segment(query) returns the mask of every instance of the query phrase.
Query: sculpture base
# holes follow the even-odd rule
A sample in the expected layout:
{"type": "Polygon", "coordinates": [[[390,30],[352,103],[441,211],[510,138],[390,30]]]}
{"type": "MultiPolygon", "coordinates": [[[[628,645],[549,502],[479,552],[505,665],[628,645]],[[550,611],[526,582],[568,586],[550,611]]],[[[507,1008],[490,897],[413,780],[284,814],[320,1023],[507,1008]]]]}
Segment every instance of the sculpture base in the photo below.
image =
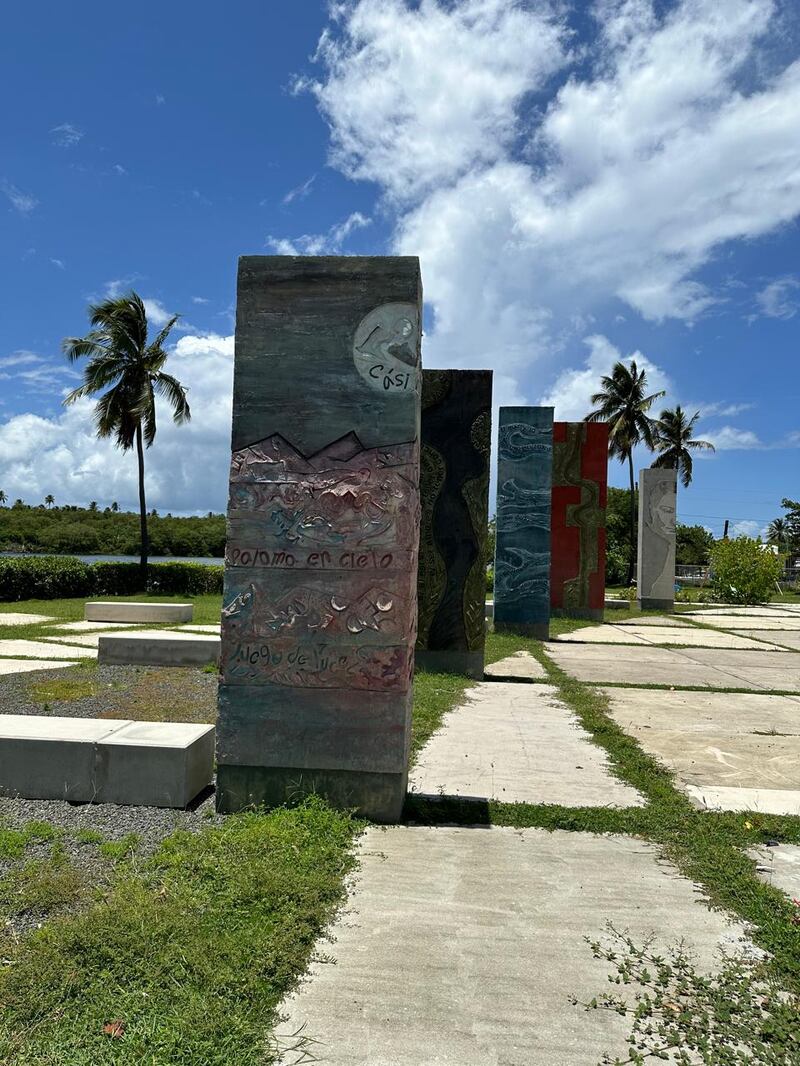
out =
{"type": "Polygon", "coordinates": [[[674,611],[674,599],[669,599],[641,598],[636,601],[640,610],[649,610],[660,611],[669,613],[674,611]]]}
{"type": "Polygon", "coordinates": [[[530,638],[544,641],[549,639],[549,622],[535,623],[529,623],[507,622],[499,621],[495,616],[494,631],[498,633],[504,632],[530,638]]]}
{"type": "Polygon", "coordinates": [[[317,794],[335,808],[354,811],[359,816],[381,823],[395,823],[400,820],[407,790],[407,773],[374,773],[343,770],[316,770],[223,764],[217,767],[216,808],[219,813],[234,813],[248,808],[262,806],[269,808],[300,803],[308,795],[317,794]]]}
{"type": "Polygon", "coordinates": [[[604,619],[604,608],[551,608],[551,617],[559,617],[602,622],[604,619]]]}
{"type": "Polygon", "coordinates": [[[484,651],[456,651],[421,649],[417,649],[415,653],[415,661],[416,669],[434,673],[456,674],[479,680],[483,680],[484,670],[484,651]]]}

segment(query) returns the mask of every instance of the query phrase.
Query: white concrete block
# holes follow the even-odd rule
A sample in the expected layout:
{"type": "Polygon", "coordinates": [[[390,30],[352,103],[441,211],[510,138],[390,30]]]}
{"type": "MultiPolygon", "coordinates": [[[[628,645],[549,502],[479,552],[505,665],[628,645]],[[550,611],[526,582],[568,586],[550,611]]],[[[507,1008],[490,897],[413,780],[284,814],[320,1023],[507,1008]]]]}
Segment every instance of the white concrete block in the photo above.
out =
{"type": "Polygon", "coordinates": [[[0,794],[36,799],[55,799],[89,803],[97,798],[96,745],[98,741],[128,723],[117,721],[31,715],[1,715],[0,720],[0,794]]]}
{"type": "Polygon", "coordinates": [[[101,634],[98,642],[99,662],[103,664],[131,664],[173,666],[205,665],[219,661],[221,641],[219,636],[170,631],[144,631],[109,634],[101,634]]]}
{"type": "Polygon", "coordinates": [[[170,624],[175,623],[192,622],[193,605],[189,603],[124,602],[118,601],[108,602],[88,602],[85,606],[85,620],[90,621],[149,623],[170,624]]]}
{"type": "Polygon", "coordinates": [[[0,793],[28,798],[171,807],[184,807],[213,780],[214,726],[173,723],[158,723],[17,715],[1,715],[0,720],[0,793]]]}
{"type": "Polygon", "coordinates": [[[104,773],[100,802],[165,807],[185,807],[211,782],[213,774],[215,730],[213,726],[174,723],[130,722],[99,741],[97,746],[104,773]]]}

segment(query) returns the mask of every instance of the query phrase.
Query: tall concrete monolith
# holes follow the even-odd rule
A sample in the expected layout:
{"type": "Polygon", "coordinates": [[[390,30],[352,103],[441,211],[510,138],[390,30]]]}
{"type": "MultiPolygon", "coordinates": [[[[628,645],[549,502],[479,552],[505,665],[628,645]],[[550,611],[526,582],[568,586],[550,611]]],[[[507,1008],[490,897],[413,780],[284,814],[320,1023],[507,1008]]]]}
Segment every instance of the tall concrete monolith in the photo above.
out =
{"type": "Polygon", "coordinates": [[[396,821],[400,816],[406,791],[414,658],[419,508],[420,355],[421,283],[416,257],[291,257],[244,257],[239,264],[230,485],[217,746],[219,810],[234,811],[253,804],[278,805],[314,792],[377,821],[396,821]]]}
{"type": "Polygon", "coordinates": [[[499,418],[497,487],[497,528],[494,585],[494,623],[496,631],[510,631],[546,640],[549,634],[550,600],[550,561],[553,409],[549,407],[500,407],[499,418]]]}
{"type": "Polygon", "coordinates": [[[606,510],[608,454],[608,423],[570,422],[555,422],[553,428],[553,467],[551,541],[551,610],[556,614],[579,618],[602,620],[605,600],[606,510]]]}
{"type": "Polygon", "coordinates": [[[651,468],[640,471],[639,484],[637,579],[637,601],[640,608],[670,611],[674,606],[675,575],[677,473],[674,469],[651,468]]]}
{"type": "Polygon", "coordinates": [[[457,673],[479,679],[483,677],[485,637],[486,555],[491,427],[492,370],[427,370],[423,372],[421,431],[421,526],[418,583],[418,628],[416,658],[418,666],[431,671],[457,673]]]}

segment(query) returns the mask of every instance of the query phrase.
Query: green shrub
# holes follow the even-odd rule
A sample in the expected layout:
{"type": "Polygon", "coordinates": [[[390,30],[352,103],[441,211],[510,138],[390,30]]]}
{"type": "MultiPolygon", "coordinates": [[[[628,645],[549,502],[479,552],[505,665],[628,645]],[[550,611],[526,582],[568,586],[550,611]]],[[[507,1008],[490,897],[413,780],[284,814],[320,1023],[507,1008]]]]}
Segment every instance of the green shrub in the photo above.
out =
{"type": "Polygon", "coordinates": [[[10,602],[31,599],[49,599],[86,596],[91,595],[94,589],[92,568],[78,559],[70,557],[38,556],[34,557],[0,558],[0,601],[10,602]]]}
{"type": "Polygon", "coordinates": [[[187,595],[222,594],[224,568],[220,566],[211,566],[195,563],[171,562],[150,565],[148,573],[148,591],[164,595],[182,594],[187,595]]]}
{"type": "Polygon", "coordinates": [[[51,599],[105,595],[110,596],[126,596],[148,591],[153,594],[194,596],[206,594],[222,594],[224,567],[192,563],[169,562],[149,565],[147,591],[141,585],[140,566],[136,563],[102,562],[87,564],[74,557],[31,556],[15,558],[0,558],[0,602],[11,602],[30,599],[51,599]]]}
{"type": "Polygon", "coordinates": [[[769,601],[776,588],[776,584],[783,571],[783,560],[752,537],[741,536],[734,539],[716,541],[711,550],[712,585],[715,598],[722,602],[741,604],[753,604],[769,601]]]}
{"type": "Polygon", "coordinates": [[[486,571],[486,592],[491,593],[494,591],[494,566],[489,566],[486,571]]]}
{"type": "Polygon", "coordinates": [[[627,557],[627,551],[619,547],[609,544],[606,554],[606,586],[613,587],[623,585],[626,579],[628,562],[627,557]]]}

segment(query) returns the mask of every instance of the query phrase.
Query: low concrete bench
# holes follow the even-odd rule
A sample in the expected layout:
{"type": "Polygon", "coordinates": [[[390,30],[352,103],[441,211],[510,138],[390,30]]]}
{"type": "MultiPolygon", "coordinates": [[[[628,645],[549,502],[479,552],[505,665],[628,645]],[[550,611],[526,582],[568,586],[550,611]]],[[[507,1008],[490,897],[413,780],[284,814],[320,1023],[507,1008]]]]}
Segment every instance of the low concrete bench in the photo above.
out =
{"type": "Polygon", "coordinates": [[[188,805],[213,779],[214,726],[206,725],[120,721],[28,715],[0,715],[0,794],[25,798],[182,808],[188,805]]]}
{"type": "Polygon", "coordinates": [[[217,636],[183,632],[145,631],[141,631],[107,634],[100,634],[98,642],[98,663],[103,664],[122,665],[126,664],[172,666],[206,665],[220,661],[221,638],[217,636]]]}
{"type": "Polygon", "coordinates": [[[152,623],[167,624],[192,622],[193,605],[181,603],[117,602],[86,602],[85,607],[85,620],[90,621],[129,623],[152,623]]]}
{"type": "Polygon", "coordinates": [[[622,599],[606,598],[604,602],[605,608],[615,610],[630,609],[631,603],[630,599],[622,599]]]}

